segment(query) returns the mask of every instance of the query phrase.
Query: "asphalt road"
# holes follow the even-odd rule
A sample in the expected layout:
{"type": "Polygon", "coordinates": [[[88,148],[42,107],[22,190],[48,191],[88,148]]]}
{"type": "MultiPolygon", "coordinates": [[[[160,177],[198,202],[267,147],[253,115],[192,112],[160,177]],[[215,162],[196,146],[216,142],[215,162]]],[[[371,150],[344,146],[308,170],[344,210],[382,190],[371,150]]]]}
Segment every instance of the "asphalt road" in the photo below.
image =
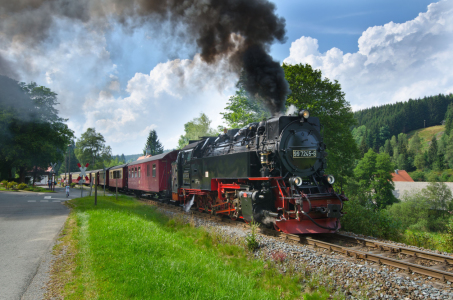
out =
{"type": "MultiPolygon", "coordinates": [[[[57,193],[4,192],[0,192],[0,298],[9,300],[20,299],[30,284],[46,254],[52,246],[69,213],[69,209],[62,203],[67,200],[63,189],[58,189],[57,193]]],[[[69,199],[80,196],[74,190],[69,199]]]]}

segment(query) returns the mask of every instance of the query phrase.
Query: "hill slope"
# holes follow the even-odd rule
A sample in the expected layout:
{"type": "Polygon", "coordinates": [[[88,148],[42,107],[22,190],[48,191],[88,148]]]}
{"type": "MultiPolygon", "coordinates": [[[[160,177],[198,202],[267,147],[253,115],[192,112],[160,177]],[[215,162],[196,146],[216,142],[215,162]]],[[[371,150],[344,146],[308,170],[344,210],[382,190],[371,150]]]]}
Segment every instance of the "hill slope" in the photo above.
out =
{"type": "Polygon", "coordinates": [[[416,100],[410,99],[406,102],[400,102],[392,104],[388,104],[377,107],[373,107],[355,112],[354,115],[358,122],[358,126],[365,125],[370,132],[377,134],[382,126],[388,126],[390,136],[397,135],[402,132],[407,133],[425,127],[430,127],[440,125],[445,116],[448,105],[453,102],[453,94],[446,95],[440,94],[439,95],[426,97],[416,100]]]}
{"type": "Polygon", "coordinates": [[[418,133],[422,141],[422,151],[424,151],[428,150],[429,146],[434,135],[435,135],[437,140],[441,138],[444,133],[445,129],[445,125],[437,125],[439,126],[434,126],[420,129],[414,130],[408,133],[408,140],[409,140],[416,134],[414,133],[418,133]]]}

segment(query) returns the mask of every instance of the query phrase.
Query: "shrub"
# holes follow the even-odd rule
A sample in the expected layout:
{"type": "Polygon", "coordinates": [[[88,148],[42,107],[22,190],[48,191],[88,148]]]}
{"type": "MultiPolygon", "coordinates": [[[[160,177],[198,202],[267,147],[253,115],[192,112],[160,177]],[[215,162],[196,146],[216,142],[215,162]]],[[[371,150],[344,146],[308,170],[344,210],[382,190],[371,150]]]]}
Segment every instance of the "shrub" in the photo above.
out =
{"type": "Polygon", "coordinates": [[[416,171],[411,173],[411,176],[414,181],[425,181],[425,176],[423,172],[420,171],[416,171]]]}
{"type": "Polygon", "coordinates": [[[8,182],[7,187],[7,189],[12,189],[16,188],[17,184],[16,182],[12,181],[10,182],[8,182]]]}
{"type": "Polygon", "coordinates": [[[1,180],[1,185],[5,188],[7,188],[8,181],[7,180],[3,180],[2,182],[1,180]]]}
{"type": "Polygon", "coordinates": [[[251,232],[248,236],[247,234],[246,240],[247,248],[251,251],[252,251],[256,250],[259,246],[259,244],[256,237],[256,232],[259,226],[259,223],[253,221],[253,218],[252,221],[250,224],[251,230],[251,232]]]}
{"type": "Polygon", "coordinates": [[[440,181],[438,175],[434,172],[430,172],[426,177],[426,181],[431,182],[436,182],[440,181]]]}
{"type": "Polygon", "coordinates": [[[74,188],[75,187],[77,183],[71,183],[70,186],[72,188],[74,188]]]}
{"type": "Polygon", "coordinates": [[[451,216],[448,223],[446,227],[447,227],[446,234],[446,243],[449,247],[448,251],[453,252],[453,216],[451,216]]]}
{"type": "Polygon", "coordinates": [[[22,190],[26,191],[32,191],[33,189],[29,187],[27,187],[22,190]]]}
{"type": "Polygon", "coordinates": [[[355,199],[351,199],[350,201],[345,202],[344,210],[346,213],[341,220],[342,225],[344,230],[350,231],[354,233],[395,240],[399,240],[402,232],[401,223],[398,218],[394,217],[386,210],[378,210],[375,206],[371,205],[361,206],[359,200],[355,199]]]}
{"type": "Polygon", "coordinates": [[[441,176],[441,181],[444,182],[448,182],[449,180],[449,176],[451,175],[447,172],[443,172],[441,176]]]}
{"type": "Polygon", "coordinates": [[[20,183],[17,187],[17,189],[22,190],[23,190],[28,187],[28,185],[24,183],[20,183]]]}
{"type": "Polygon", "coordinates": [[[418,247],[433,249],[434,247],[435,242],[434,241],[428,233],[422,232],[406,232],[405,237],[405,243],[417,246],[418,247]]]}
{"type": "Polygon", "coordinates": [[[429,214],[428,209],[430,205],[428,200],[421,191],[410,194],[406,193],[402,196],[402,200],[400,203],[396,203],[386,209],[393,218],[398,218],[401,224],[403,231],[409,227],[413,230],[426,230],[428,226],[428,222],[429,214]]]}

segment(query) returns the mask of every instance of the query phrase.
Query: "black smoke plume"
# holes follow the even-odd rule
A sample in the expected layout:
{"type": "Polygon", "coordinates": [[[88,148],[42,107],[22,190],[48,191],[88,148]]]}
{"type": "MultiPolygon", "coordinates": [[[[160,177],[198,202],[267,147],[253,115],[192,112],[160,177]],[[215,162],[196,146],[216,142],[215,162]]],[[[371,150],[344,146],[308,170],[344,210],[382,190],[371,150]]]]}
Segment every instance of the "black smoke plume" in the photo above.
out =
{"type": "MultiPolygon", "coordinates": [[[[231,71],[239,74],[242,70],[245,72],[244,87],[251,95],[264,102],[263,104],[275,115],[282,111],[289,90],[279,63],[273,60],[269,54],[270,46],[275,42],[286,42],[285,20],[277,15],[275,5],[267,0],[76,0],[0,0],[0,31],[5,34],[1,43],[17,41],[36,47],[52,38],[52,29],[55,25],[55,21],[68,19],[107,29],[112,18],[129,28],[149,25],[156,30],[164,24],[170,24],[175,34],[181,27],[185,28],[184,42],[195,42],[200,52],[202,59],[208,63],[214,63],[222,59],[229,59],[231,71]]],[[[180,39],[182,35],[175,35],[180,39]]]]}

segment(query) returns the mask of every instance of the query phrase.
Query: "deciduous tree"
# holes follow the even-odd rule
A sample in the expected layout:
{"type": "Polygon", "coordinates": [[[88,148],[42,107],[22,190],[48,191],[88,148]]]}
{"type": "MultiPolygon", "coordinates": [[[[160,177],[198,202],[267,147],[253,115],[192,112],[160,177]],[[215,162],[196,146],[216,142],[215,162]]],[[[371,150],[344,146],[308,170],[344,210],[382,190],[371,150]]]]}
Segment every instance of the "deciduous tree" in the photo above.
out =
{"type": "Polygon", "coordinates": [[[4,76],[0,76],[0,156],[7,168],[18,167],[20,175],[19,181],[24,183],[26,171],[35,168],[47,169],[50,163],[62,161],[64,149],[73,136],[72,132],[65,123],[67,120],[60,118],[55,107],[58,103],[56,94],[48,88],[40,86],[33,82],[29,84],[17,82],[4,76]]]}
{"type": "Polygon", "coordinates": [[[103,167],[103,161],[109,161],[111,156],[111,150],[110,146],[106,146],[104,137],[100,133],[96,133],[95,128],[88,128],[81,136],[76,143],[76,147],[74,151],[77,158],[82,165],[88,163],[91,165],[87,168],[90,170],[99,169],[103,167]]]}
{"type": "Polygon", "coordinates": [[[288,97],[287,101],[287,105],[294,105],[299,109],[308,109],[311,115],[319,118],[323,128],[324,143],[326,144],[328,153],[327,164],[327,172],[332,174],[337,178],[337,182],[341,185],[345,182],[345,176],[353,176],[352,172],[355,159],[358,158],[359,152],[350,129],[356,123],[349,103],[346,101],[345,96],[338,81],[331,82],[328,78],[322,78],[321,70],[313,70],[311,66],[302,64],[292,65],[283,64],[283,68],[285,72],[285,76],[290,86],[291,93],[288,97]]]}
{"type": "Polygon", "coordinates": [[[384,153],[377,154],[370,148],[362,160],[360,160],[354,171],[355,178],[358,183],[359,187],[362,191],[362,194],[366,196],[368,201],[372,201],[377,207],[382,208],[397,201],[392,192],[394,187],[391,173],[394,171],[394,166],[388,154],[384,153]]]}
{"type": "Polygon", "coordinates": [[[225,112],[221,114],[229,127],[232,128],[240,128],[245,126],[253,122],[258,122],[262,120],[270,117],[270,113],[263,108],[259,103],[250,97],[249,97],[239,81],[237,87],[239,88],[234,95],[230,97],[226,107],[225,108],[225,112]]]}
{"type": "Polygon", "coordinates": [[[185,134],[180,136],[178,143],[178,149],[182,149],[184,147],[188,144],[190,140],[196,140],[204,136],[213,136],[218,135],[216,131],[210,127],[211,121],[204,113],[201,113],[199,117],[195,118],[191,121],[187,122],[184,127],[185,134]]]}

